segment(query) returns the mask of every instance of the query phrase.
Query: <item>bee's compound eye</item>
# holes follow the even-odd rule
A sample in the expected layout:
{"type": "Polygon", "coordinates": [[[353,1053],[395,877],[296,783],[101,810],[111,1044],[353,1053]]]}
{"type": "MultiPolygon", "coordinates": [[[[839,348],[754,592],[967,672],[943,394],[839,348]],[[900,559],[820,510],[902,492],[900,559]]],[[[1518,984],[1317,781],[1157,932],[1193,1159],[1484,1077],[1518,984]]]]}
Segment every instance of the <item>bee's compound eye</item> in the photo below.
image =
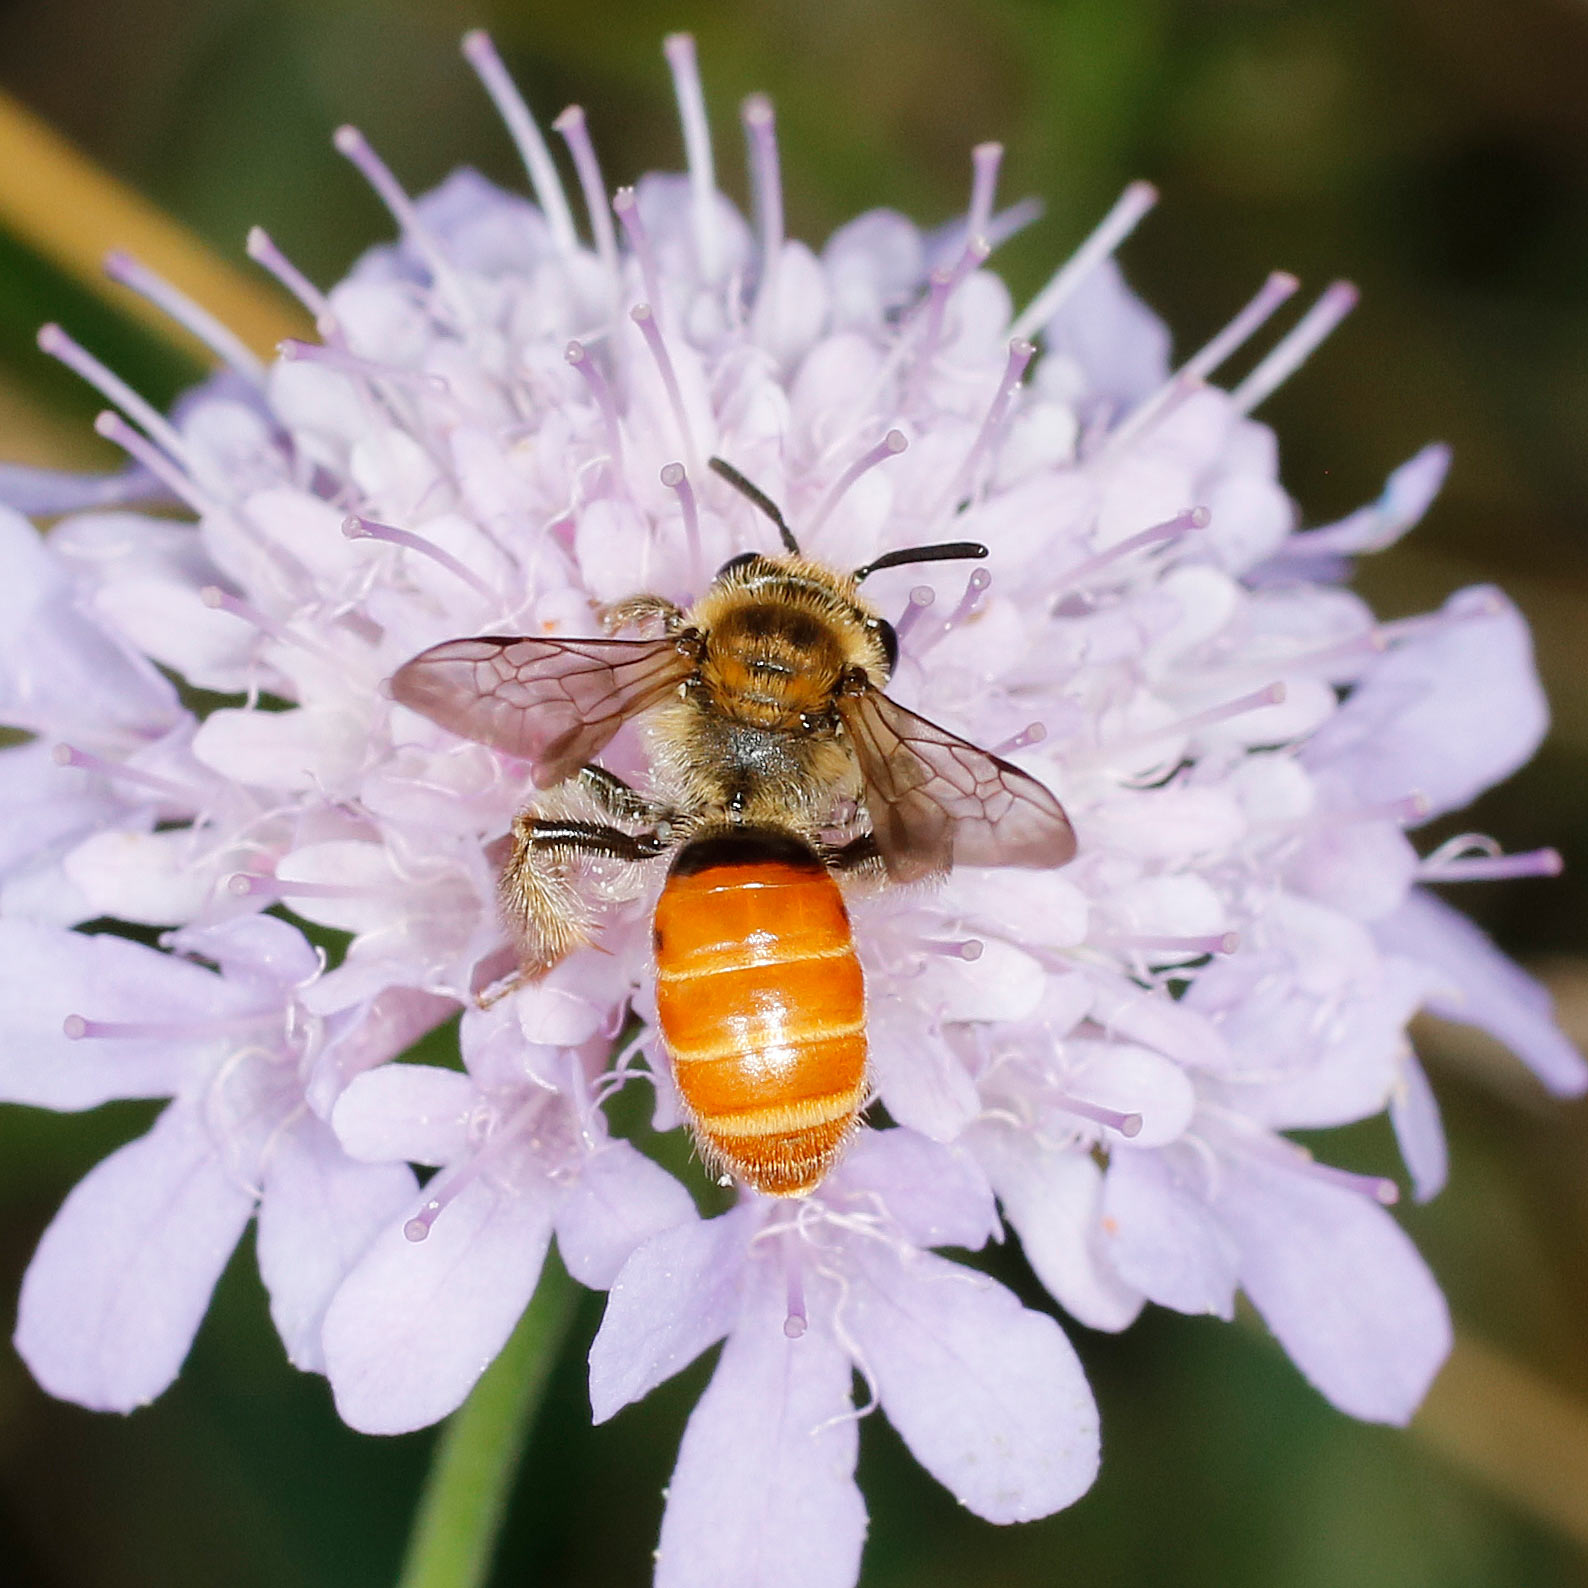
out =
{"type": "Polygon", "coordinates": [[[732,572],[742,569],[759,560],[759,554],[754,552],[746,552],[731,558],[720,567],[717,572],[717,578],[721,578],[732,572]]]}
{"type": "Polygon", "coordinates": [[[897,633],[893,625],[885,619],[878,619],[876,623],[876,633],[884,651],[888,673],[890,677],[897,665],[899,653],[899,642],[897,633]]]}

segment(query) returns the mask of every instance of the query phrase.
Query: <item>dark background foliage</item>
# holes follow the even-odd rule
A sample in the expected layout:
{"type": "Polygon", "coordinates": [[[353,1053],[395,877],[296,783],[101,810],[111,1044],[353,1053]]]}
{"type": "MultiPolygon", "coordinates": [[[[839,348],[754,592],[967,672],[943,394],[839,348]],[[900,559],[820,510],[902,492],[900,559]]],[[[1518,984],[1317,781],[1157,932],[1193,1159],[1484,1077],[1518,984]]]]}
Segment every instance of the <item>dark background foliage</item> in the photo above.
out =
{"type": "MultiPolygon", "coordinates": [[[[488,24],[544,123],[571,99],[588,107],[611,183],[681,161],[659,37],[677,26],[698,34],[726,186],[743,191],[733,107],[752,88],[777,98],[791,232],[815,240],[860,208],[887,203],[936,223],[964,204],[973,142],[1006,142],[1005,195],[1040,194],[1047,216],[999,256],[1018,298],[1029,295],[1131,176],[1156,180],[1165,201],[1123,255],[1129,275],[1189,349],[1213,332],[1275,265],[1315,287],[1342,273],[1362,285],[1363,307],[1263,412],[1281,433],[1286,481],[1313,523],[1373,497],[1387,471],[1433,437],[1452,442],[1457,462],[1445,493],[1416,537],[1362,569],[1361,586],[1388,616],[1423,609],[1474,580],[1502,581],[1533,618],[1557,727],[1539,759],[1464,820],[1521,849],[1554,842],[1568,857],[1565,879],[1466,890],[1459,900],[1555,986],[1569,1029],[1588,1034],[1588,690],[1582,680],[1588,612],[1588,7],[1579,0],[878,0],[652,4],[652,0],[478,0],[8,0],[0,6],[0,84],[234,260],[257,221],[316,279],[330,282],[389,223],[327,141],[338,122],[357,121],[414,191],[464,162],[518,185],[509,143],[455,49],[464,26],[488,24]]],[[[1418,1034],[1453,1130],[1454,1183],[1434,1206],[1404,1213],[1473,1344],[1409,1435],[1356,1424],[1326,1408],[1257,1329],[1153,1313],[1121,1339],[1074,1330],[1103,1407],[1106,1464],[1096,1491],[1071,1511],[1035,1526],[998,1531],[966,1516],[914,1466],[880,1417],[865,1425],[861,1468],[873,1515],[866,1584],[1050,1582],[1476,1588],[1588,1582],[1588,1292],[1585,1109],[1551,1105],[1479,1040],[1431,1026],[1418,1034]]],[[[0,1360],[0,1574],[18,1585],[360,1588],[391,1582],[431,1439],[366,1440],[337,1425],[322,1384],[284,1366],[246,1247],[230,1269],[182,1381],[155,1407],[122,1421],[50,1403],[7,1352],[0,1360]]],[[[703,1365],[602,1429],[590,1430],[579,1360],[601,1306],[589,1297],[532,1443],[495,1581],[600,1584],[644,1581],[677,1438],[703,1365]]],[[[169,398],[195,370],[0,232],[0,452],[37,461],[96,461],[88,423],[98,403],[32,349],[37,323],[61,318],[152,397],[169,398]]],[[[140,1109],[119,1107],[69,1119],[9,1109],[0,1118],[0,1310],[8,1309],[35,1238],[76,1176],[142,1125],[140,1109]]],[[[1378,1123],[1330,1138],[1331,1158],[1392,1171],[1388,1132],[1378,1123]]],[[[1000,1269],[1035,1300],[1014,1252],[1000,1269]]]]}

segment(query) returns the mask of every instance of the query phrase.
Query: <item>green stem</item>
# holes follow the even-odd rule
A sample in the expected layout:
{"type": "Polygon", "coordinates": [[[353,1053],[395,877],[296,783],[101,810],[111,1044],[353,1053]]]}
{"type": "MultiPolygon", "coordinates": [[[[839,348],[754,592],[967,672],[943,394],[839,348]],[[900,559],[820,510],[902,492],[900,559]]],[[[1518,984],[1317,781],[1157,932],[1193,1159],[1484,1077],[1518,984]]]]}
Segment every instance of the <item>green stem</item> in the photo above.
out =
{"type": "Polygon", "coordinates": [[[554,1363],[574,1313],[577,1291],[554,1252],[549,1256],[533,1300],[502,1351],[464,1403],[443,1428],[420,1499],[398,1588],[479,1588],[486,1582],[523,1449],[554,1363]]]}

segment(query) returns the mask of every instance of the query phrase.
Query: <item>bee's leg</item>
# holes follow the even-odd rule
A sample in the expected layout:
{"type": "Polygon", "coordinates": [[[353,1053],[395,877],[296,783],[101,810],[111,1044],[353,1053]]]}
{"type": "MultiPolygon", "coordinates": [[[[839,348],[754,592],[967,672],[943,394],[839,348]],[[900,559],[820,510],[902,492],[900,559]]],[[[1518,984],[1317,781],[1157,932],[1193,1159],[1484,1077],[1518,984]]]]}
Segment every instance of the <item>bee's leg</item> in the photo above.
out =
{"type": "Polygon", "coordinates": [[[670,849],[670,841],[657,832],[634,834],[600,823],[541,818],[526,812],[514,819],[511,852],[498,887],[503,916],[518,942],[524,980],[544,975],[575,947],[589,942],[594,922],[589,907],[574,886],[569,872],[581,857],[612,859],[633,863],[655,858],[670,849]]]}
{"type": "Polygon", "coordinates": [[[839,874],[862,880],[880,880],[886,876],[885,862],[873,834],[866,833],[842,845],[821,847],[821,857],[828,868],[839,874]]]}
{"type": "Polygon", "coordinates": [[[616,775],[599,766],[586,764],[575,776],[574,781],[605,813],[617,821],[648,824],[654,828],[676,821],[676,812],[669,806],[645,797],[616,775]]]}
{"type": "Polygon", "coordinates": [[[684,626],[684,613],[675,603],[656,595],[640,594],[616,602],[599,609],[599,616],[605,631],[610,634],[615,633],[627,626],[639,626],[652,619],[659,620],[664,633],[673,635],[684,626]]]}

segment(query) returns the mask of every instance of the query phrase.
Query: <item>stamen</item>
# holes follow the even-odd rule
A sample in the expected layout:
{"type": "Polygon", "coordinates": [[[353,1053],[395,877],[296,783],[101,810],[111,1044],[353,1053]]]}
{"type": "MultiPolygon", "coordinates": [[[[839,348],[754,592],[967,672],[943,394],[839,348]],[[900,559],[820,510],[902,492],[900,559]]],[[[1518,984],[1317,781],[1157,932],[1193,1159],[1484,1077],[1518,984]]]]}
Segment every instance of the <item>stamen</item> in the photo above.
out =
{"type": "Polygon", "coordinates": [[[979,144],[972,150],[973,182],[966,227],[967,237],[987,237],[994,206],[997,181],[1004,150],[1002,143],[993,141],[979,144]]]}
{"type": "Polygon", "coordinates": [[[114,762],[64,743],[53,746],[52,757],[57,766],[77,768],[109,779],[129,783],[188,807],[195,805],[193,791],[171,779],[119,762],[114,762]]]}
{"type": "Polygon", "coordinates": [[[201,588],[200,598],[204,605],[214,610],[223,610],[243,620],[274,641],[295,647],[339,669],[345,668],[345,659],[339,657],[328,648],[285,628],[253,605],[214,585],[201,588]]]}
{"type": "Polygon", "coordinates": [[[1563,869],[1563,860],[1558,850],[1547,848],[1518,854],[1444,855],[1452,844],[1460,844],[1471,840],[1452,840],[1421,862],[1417,872],[1418,879],[1427,882],[1471,882],[1559,876],[1563,869]]]}
{"type": "Polygon", "coordinates": [[[623,479],[622,465],[623,453],[621,426],[615,400],[603,373],[581,342],[574,340],[569,342],[565,351],[565,359],[586,381],[603,420],[612,454],[614,471],[619,480],[623,479]]]}
{"type": "Polygon", "coordinates": [[[643,303],[634,306],[629,315],[640,331],[658,367],[679,431],[691,472],[699,472],[698,454],[683,397],[674,367],[650,305],[643,303]]]}
{"type": "Polygon", "coordinates": [[[246,243],[246,254],[268,271],[309,310],[317,322],[335,321],[329,301],[283,253],[263,228],[254,225],[249,231],[246,243]]]}
{"type": "Polygon", "coordinates": [[[860,477],[877,465],[904,452],[909,444],[903,432],[895,428],[889,430],[881,440],[847,468],[829,490],[802,534],[811,535],[818,531],[846,493],[860,477]]]}
{"type": "Polygon", "coordinates": [[[256,1014],[224,1018],[158,1022],[144,1021],[129,1022],[92,1020],[76,1013],[68,1014],[62,1022],[62,1032],[70,1040],[100,1039],[119,1040],[203,1040],[255,1029],[261,1025],[279,1018],[279,1011],[269,1011],[256,1014]]]}
{"type": "Polygon", "coordinates": [[[630,246],[638,262],[647,302],[660,310],[663,306],[657,270],[647,231],[639,211],[636,192],[632,187],[624,187],[617,190],[612,199],[612,207],[623,227],[630,246]]]}
{"type": "Polygon", "coordinates": [[[761,240],[762,274],[756,302],[767,298],[784,243],[784,215],[774,110],[770,100],[765,94],[753,94],[743,102],[742,116],[747,138],[753,200],[761,240]]]}
{"type": "Polygon", "coordinates": [[[1360,1174],[1317,1162],[1310,1153],[1297,1149],[1302,1161],[1300,1167],[1310,1177],[1369,1198],[1384,1206],[1393,1206],[1399,1201],[1399,1189],[1395,1182],[1385,1177],[1360,1174]]]}
{"type": "Polygon", "coordinates": [[[1231,393],[1232,403],[1241,414],[1249,413],[1290,376],[1333,331],[1358,303],[1359,290],[1349,281],[1336,281],[1329,286],[1301,319],[1231,393]]]}
{"type": "Polygon", "coordinates": [[[377,891],[366,885],[325,883],[284,879],[268,874],[240,872],[230,875],[225,884],[227,892],[236,898],[267,897],[275,899],[310,898],[335,899],[367,898],[377,891]]]}
{"type": "Polygon", "coordinates": [[[191,333],[245,380],[256,386],[263,385],[265,372],[263,363],[226,325],[166,280],[124,252],[117,250],[107,255],[103,266],[108,276],[146,299],[191,333]]]}
{"type": "Polygon", "coordinates": [[[201,517],[218,511],[218,505],[201,491],[183,470],[117,413],[107,409],[96,416],[93,426],[96,432],[120,447],[201,517]]]}
{"type": "Polygon", "coordinates": [[[781,1242],[787,1291],[787,1311],[783,1327],[784,1336],[792,1340],[801,1338],[807,1331],[808,1319],[803,1282],[803,1263],[798,1236],[792,1228],[784,1232],[781,1242]]]}
{"type": "Polygon", "coordinates": [[[913,409],[920,400],[922,387],[928,375],[942,337],[948,303],[957,289],[989,256],[992,249],[984,237],[971,237],[954,265],[933,271],[929,279],[929,293],[922,321],[922,327],[908,386],[901,403],[905,409],[913,409]]]}
{"type": "Polygon", "coordinates": [[[1271,273],[1257,293],[1232,320],[1108,435],[1107,448],[1114,452],[1176,402],[1201,386],[1212,372],[1239,347],[1297,290],[1300,282],[1291,274],[1278,271],[1271,273]]]}
{"type": "Polygon", "coordinates": [[[1110,947],[1144,952],[1204,955],[1227,955],[1235,953],[1240,943],[1240,934],[1232,929],[1224,932],[1197,936],[1164,934],[1106,934],[1098,940],[1110,947]]]}
{"type": "Polygon", "coordinates": [[[983,955],[986,946],[981,940],[973,938],[955,941],[925,938],[917,940],[926,952],[962,960],[967,963],[976,963],[983,955]]]}
{"type": "Polygon", "coordinates": [[[138,424],[147,435],[185,468],[190,463],[190,455],[181,436],[162,414],[56,324],[48,322],[37,332],[37,344],[41,351],[65,365],[138,424]]]}
{"type": "Polygon", "coordinates": [[[588,131],[585,114],[579,105],[570,105],[562,111],[552,124],[565,141],[576,170],[598,256],[615,284],[621,279],[615,235],[598,158],[588,131]]]}
{"type": "Polygon", "coordinates": [[[1026,728],[992,748],[990,754],[1003,755],[1028,748],[1045,740],[1047,736],[1047,729],[1041,721],[1030,723],[1026,728]]]}
{"type": "Polygon", "coordinates": [[[1103,260],[1119,247],[1157,202],[1158,192],[1152,184],[1138,181],[1129,185],[1099,225],[1016,319],[1010,331],[1014,338],[1031,339],[1043,330],[1059,308],[1103,260]]]}
{"type": "Polygon", "coordinates": [[[343,125],[333,134],[333,145],[361,174],[391,215],[401,232],[423,257],[436,286],[452,303],[454,309],[466,319],[473,319],[473,306],[461,281],[446,258],[437,241],[422,222],[412,201],[386,165],[374,151],[360,130],[350,125],[343,125]]]}
{"type": "Polygon", "coordinates": [[[1022,377],[1035,352],[1034,343],[1020,339],[1010,341],[1007,362],[996,391],[973,443],[934,511],[934,518],[952,509],[973,488],[975,470],[1006,421],[1021,387],[1022,377]]]}
{"type": "Polygon", "coordinates": [[[895,634],[902,647],[903,641],[925,612],[935,601],[935,591],[925,585],[913,587],[910,591],[905,611],[894,624],[895,634]]]}
{"type": "Polygon", "coordinates": [[[702,566],[702,552],[699,527],[698,508],[695,493],[682,463],[674,461],[664,466],[660,473],[661,484],[675,492],[681,508],[692,568],[698,572],[702,566]]]}
{"type": "Polygon", "coordinates": [[[278,346],[279,355],[286,361],[317,363],[358,379],[371,380],[386,380],[423,387],[436,396],[450,396],[451,386],[445,377],[426,371],[406,368],[373,360],[337,347],[286,338],[278,346]]]}
{"type": "Polygon", "coordinates": [[[664,52],[672,74],[685,144],[687,166],[692,192],[692,214],[698,264],[702,277],[708,284],[716,281],[720,266],[720,245],[716,209],[716,181],[708,121],[693,37],[686,33],[674,33],[664,39],[664,52]]]}
{"type": "Polygon", "coordinates": [[[1186,510],[1169,520],[1139,532],[1081,563],[1059,578],[1059,588],[1072,588],[1119,560],[1139,550],[1158,543],[1176,539],[1189,532],[1205,528],[1212,519],[1207,507],[1195,507],[1186,510]]]}
{"type": "Polygon", "coordinates": [[[1139,1113],[1118,1111],[1059,1092],[1051,1099],[1063,1110],[1114,1130],[1126,1138],[1135,1138],[1140,1132],[1144,1121],[1139,1113]]]}
{"type": "Polygon", "coordinates": [[[1311,814],[1298,820],[1287,819],[1279,824],[1288,827],[1318,827],[1345,826],[1371,822],[1390,821],[1402,826],[1410,825],[1424,819],[1430,814],[1432,807],[1428,797],[1420,792],[1415,792],[1394,801],[1366,805],[1346,810],[1332,810],[1311,814]]]}
{"type": "Polygon", "coordinates": [[[1169,739],[1182,737],[1217,723],[1284,702],[1287,696],[1287,688],[1283,682],[1276,681],[1259,690],[1231,701],[1145,731],[1133,733],[1097,746],[1094,750],[1081,752],[1073,758],[1073,765],[1095,764],[1111,760],[1120,753],[1153,747],[1169,739]]]}
{"type": "Polygon", "coordinates": [[[450,552],[415,533],[356,515],[349,515],[341,525],[343,535],[350,540],[377,540],[398,546],[430,559],[468,585],[488,603],[494,606],[499,604],[499,596],[483,579],[450,552]]]}
{"type": "Polygon", "coordinates": [[[489,35],[478,28],[465,34],[461,50],[492,100],[519,153],[559,253],[573,253],[579,244],[568,202],[549,151],[527,105],[500,58],[489,35]]]}

